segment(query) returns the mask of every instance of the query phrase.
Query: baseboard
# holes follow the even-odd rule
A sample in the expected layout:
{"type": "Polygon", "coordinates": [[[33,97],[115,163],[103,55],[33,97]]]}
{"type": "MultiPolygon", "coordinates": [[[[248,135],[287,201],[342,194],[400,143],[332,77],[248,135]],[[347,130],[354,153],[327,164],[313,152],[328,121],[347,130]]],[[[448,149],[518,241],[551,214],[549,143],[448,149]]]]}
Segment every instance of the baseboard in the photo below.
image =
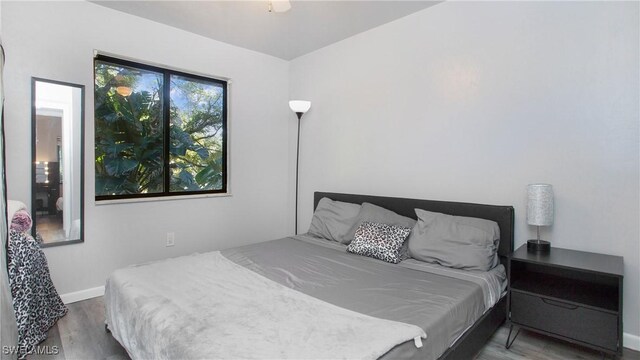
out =
{"type": "Polygon", "coordinates": [[[623,344],[625,348],[628,348],[636,351],[640,351],[640,336],[627,333],[623,333],[623,344]]]}
{"type": "Polygon", "coordinates": [[[91,288],[87,289],[60,295],[62,301],[66,304],[68,304],[97,297],[104,295],[105,289],[104,285],[99,287],[91,288]]]}

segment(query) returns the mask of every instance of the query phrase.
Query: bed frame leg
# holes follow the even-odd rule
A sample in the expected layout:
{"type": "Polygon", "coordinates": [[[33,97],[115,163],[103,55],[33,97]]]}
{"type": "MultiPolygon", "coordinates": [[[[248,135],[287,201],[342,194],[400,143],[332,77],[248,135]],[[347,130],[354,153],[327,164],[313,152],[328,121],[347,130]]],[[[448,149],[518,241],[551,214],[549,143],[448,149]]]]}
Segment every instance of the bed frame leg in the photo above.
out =
{"type": "Polygon", "coordinates": [[[521,329],[519,327],[513,338],[511,340],[511,336],[514,325],[512,324],[511,323],[509,332],[505,346],[506,350],[510,348],[517,337],[518,336],[521,329]]]}
{"type": "Polygon", "coordinates": [[[107,324],[105,322],[105,332],[107,333],[111,333],[111,331],[109,329],[107,324]]]}

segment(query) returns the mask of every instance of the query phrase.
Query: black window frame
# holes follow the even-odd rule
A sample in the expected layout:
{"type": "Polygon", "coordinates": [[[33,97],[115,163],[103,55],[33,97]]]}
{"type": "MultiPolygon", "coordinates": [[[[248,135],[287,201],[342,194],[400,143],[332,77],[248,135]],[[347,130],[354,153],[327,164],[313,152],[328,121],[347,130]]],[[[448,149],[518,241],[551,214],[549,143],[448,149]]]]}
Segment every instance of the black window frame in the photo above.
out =
{"type": "MultiPolygon", "coordinates": [[[[95,97],[96,62],[98,61],[156,72],[163,74],[163,105],[163,192],[132,194],[102,195],[95,195],[95,201],[168,197],[175,197],[214,194],[228,194],[228,80],[224,80],[146,64],[99,54],[94,57],[93,66],[94,105],[95,97]],[[172,75],[218,84],[222,87],[223,95],[222,128],[222,188],[217,190],[207,190],[170,192],[171,169],[170,164],[170,125],[171,121],[170,114],[171,101],[170,96],[170,79],[172,75]]],[[[94,106],[94,127],[95,125],[95,104],[94,106]]],[[[95,145],[95,132],[94,134],[94,147],[95,145]]]]}

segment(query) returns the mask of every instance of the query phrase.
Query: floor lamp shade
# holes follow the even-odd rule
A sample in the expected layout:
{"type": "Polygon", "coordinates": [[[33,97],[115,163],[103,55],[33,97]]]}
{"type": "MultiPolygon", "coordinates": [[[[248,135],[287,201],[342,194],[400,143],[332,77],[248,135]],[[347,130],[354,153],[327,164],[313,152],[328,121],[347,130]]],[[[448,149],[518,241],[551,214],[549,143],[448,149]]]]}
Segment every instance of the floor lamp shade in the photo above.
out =
{"type": "Polygon", "coordinates": [[[303,114],[307,112],[310,108],[311,107],[311,103],[310,101],[300,100],[290,100],[289,103],[290,108],[293,112],[297,114],[299,113],[303,114]]]}
{"type": "Polygon", "coordinates": [[[552,186],[548,184],[531,184],[527,186],[527,224],[537,226],[537,239],[528,241],[527,246],[530,251],[541,251],[546,252],[550,251],[550,244],[548,241],[540,240],[539,226],[552,226],[554,219],[554,195],[552,186]]]}

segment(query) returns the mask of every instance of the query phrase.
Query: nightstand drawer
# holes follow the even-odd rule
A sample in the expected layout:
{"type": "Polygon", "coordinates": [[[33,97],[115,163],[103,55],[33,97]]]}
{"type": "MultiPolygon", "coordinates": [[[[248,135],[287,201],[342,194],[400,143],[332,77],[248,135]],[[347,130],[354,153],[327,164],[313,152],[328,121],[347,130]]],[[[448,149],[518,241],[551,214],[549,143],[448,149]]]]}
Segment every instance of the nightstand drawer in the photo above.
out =
{"type": "Polygon", "coordinates": [[[541,297],[522,293],[512,290],[511,295],[511,319],[514,323],[538,329],[576,340],[592,344],[613,351],[617,351],[618,317],[613,314],[541,297]]]}

